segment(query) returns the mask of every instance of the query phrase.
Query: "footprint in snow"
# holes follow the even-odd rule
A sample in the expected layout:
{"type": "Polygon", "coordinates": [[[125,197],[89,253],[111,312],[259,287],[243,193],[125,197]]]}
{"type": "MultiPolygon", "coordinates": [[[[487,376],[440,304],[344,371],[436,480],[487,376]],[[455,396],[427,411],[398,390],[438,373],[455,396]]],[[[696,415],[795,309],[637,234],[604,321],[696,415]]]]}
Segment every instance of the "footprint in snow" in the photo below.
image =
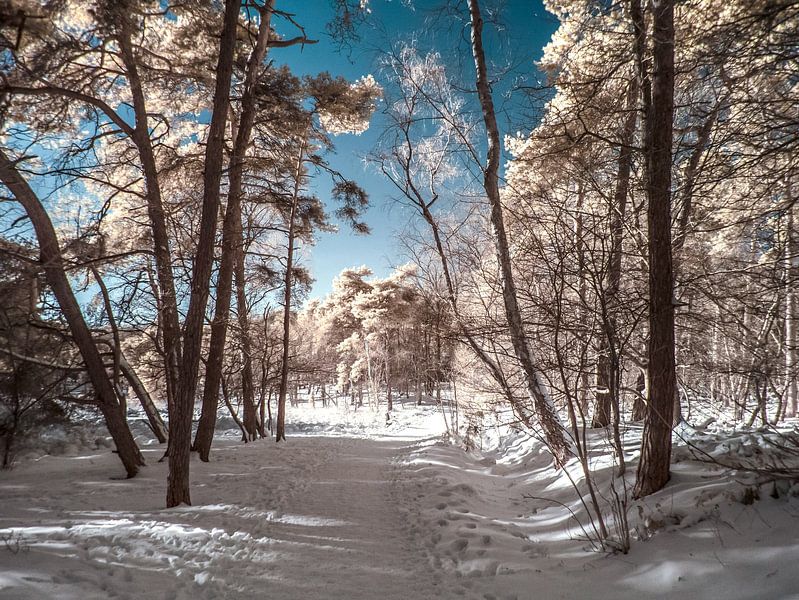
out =
{"type": "Polygon", "coordinates": [[[459,529],[456,534],[459,538],[474,538],[476,534],[472,531],[467,530],[463,529],[459,529]]]}

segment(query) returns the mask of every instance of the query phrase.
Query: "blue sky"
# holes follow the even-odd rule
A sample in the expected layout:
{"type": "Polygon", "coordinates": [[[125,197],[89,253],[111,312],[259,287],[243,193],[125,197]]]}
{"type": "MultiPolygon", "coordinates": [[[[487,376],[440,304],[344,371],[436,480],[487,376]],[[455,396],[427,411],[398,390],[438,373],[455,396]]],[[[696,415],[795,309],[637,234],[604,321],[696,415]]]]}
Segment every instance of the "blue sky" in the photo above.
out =
{"type": "MultiPolygon", "coordinates": [[[[465,30],[454,16],[436,16],[435,9],[445,3],[441,0],[416,0],[410,3],[399,0],[370,0],[371,16],[359,29],[360,39],[352,48],[340,50],[324,29],[333,15],[332,0],[310,0],[306,2],[290,2],[278,0],[276,8],[296,12],[295,19],[304,26],[308,37],[319,40],[318,44],[272,50],[269,57],[277,63],[286,63],[297,75],[312,74],[325,71],[354,80],[370,72],[383,85],[377,62],[381,49],[399,41],[417,39],[420,49],[438,51],[454,68],[458,68],[459,48],[465,52],[469,48],[459,41],[465,30]]],[[[373,232],[367,236],[355,235],[343,227],[336,234],[321,234],[311,253],[309,263],[316,281],[310,297],[320,297],[329,292],[333,278],[344,268],[366,264],[379,276],[387,275],[392,266],[405,262],[395,237],[403,230],[411,216],[392,200],[392,189],[363,159],[375,147],[381,128],[380,106],[369,130],[360,136],[344,135],[335,137],[337,153],[329,158],[331,164],[346,176],[358,182],[368,193],[372,204],[366,218],[373,232]]],[[[545,11],[540,0],[507,0],[501,3],[485,0],[484,12],[492,5],[503,6],[499,16],[504,26],[501,31],[490,33],[487,26],[486,45],[491,59],[498,64],[513,64],[512,74],[504,80],[535,86],[539,77],[533,64],[557,26],[556,19],[545,11]]],[[[508,109],[507,131],[528,131],[536,124],[521,104],[508,109]]],[[[273,23],[279,33],[293,37],[297,32],[283,20],[273,23]]],[[[464,54],[461,60],[465,69],[471,65],[469,56],[464,54]]],[[[318,191],[324,200],[327,186],[320,182],[318,191]]],[[[508,84],[501,84],[495,89],[497,96],[501,94],[508,84]]]]}

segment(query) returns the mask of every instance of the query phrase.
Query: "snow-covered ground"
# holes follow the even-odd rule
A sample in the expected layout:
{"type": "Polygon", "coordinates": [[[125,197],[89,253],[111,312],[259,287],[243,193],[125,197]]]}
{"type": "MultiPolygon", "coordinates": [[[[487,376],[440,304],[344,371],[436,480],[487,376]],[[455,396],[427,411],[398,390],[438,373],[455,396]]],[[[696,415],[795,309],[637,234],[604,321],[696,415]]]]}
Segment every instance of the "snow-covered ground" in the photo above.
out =
{"type": "MultiPolygon", "coordinates": [[[[0,599],[189,598],[359,599],[510,598],[708,598],[799,598],[799,499],[789,483],[758,485],[755,476],[699,464],[685,447],[677,448],[673,480],[663,492],[629,508],[631,523],[639,538],[628,555],[590,552],[579,523],[588,524],[565,474],[553,471],[546,453],[525,435],[498,429],[486,432],[484,450],[468,452],[443,440],[443,421],[434,408],[408,405],[397,409],[391,421],[368,410],[291,408],[288,443],[240,443],[234,430],[221,432],[210,463],[192,462],[193,507],[164,510],[166,466],[157,461],[164,449],[145,445],[148,466],[136,480],[110,479],[123,471],[108,449],[22,461],[14,471],[0,473],[0,580],[0,599]]],[[[691,434],[693,442],[711,453],[750,457],[764,451],[762,435],[745,431],[721,444],[713,433],[691,434]]],[[[598,480],[604,494],[610,474],[600,472],[598,480]]],[[[628,438],[631,449],[638,434],[632,430],[628,438]]],[[[593,435],[593,444],[602,449],[601,437],[593,435]]]]}
{"type": "MultiPolygon", "coordinates": [[[[408,510],[419,543],[426,546],[431,562],[445,572],[477,577],[483,597],[625,599],[655,598],[728,599],[799,599],[799,497],[799,487],[783,482],[760,485],[754,475],[711,467],[688,458],[693,456],[684,445],[678,448],[671,482],[662,492],[630,505],[629,516],[634,539],[631,551],[627,555],[591,552],[585,534],[590,525],[565,474],[551,470],[551,463],[538,444],[519,434],[505,438],[498,448],[483,454],[470,454],[445,443],[421,446],[409,454],[408,469],[414,473],[422,497],[408,498],[408,510]]],[[[759,437],[741,433],[732,444],[750,444],[759,437]]],[[[603,495],[607,496],[608,472],[597,475],[603,495]]],[[[707,447],[717,447],[714,440],[705,440],[707,447]]],[[[634,464],[628,480],[634,480],[634,464]]]]}

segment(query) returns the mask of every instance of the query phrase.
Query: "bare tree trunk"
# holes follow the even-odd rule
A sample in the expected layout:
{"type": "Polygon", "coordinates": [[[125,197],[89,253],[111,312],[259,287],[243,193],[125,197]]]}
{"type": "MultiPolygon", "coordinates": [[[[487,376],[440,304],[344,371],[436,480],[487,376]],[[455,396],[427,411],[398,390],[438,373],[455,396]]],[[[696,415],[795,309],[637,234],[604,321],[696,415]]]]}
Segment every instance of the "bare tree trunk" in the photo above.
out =
{"type": "Polygon", "coordinates": [[[364,338],[364,348],[367,365],[367,383],[368,401],[369,405],[376,409],[379,402],[375,395],[373,370],[371,356],[368,339],[364,338]]]}
{"type": "Polygon", "coordinates": [[[284,306],[281,374],[278,401],[276,425],[276,441],[285,440],[285,408],[289,369],[289,358],[292,276],[295,233],[295,221],[302,181],[302,167],[307,143],[307,139],[303,139],[296,164],[292,202],[289,219],[286,271],[284,281],[284,306]]]}
{"type": "Polygon", "coordinates": [[[648,381],[648,369],[642,367],[636,380],[636,394],[634,398],[631,414],[631,421],[643,421],[646,414],[646,398],[648,398],[648,392],[649,388],[648,381]]]}
{"type": "Polygon", "coordinates": [[[243,423],[239,417],[231,402],[225,377],[222,377],[221,381],[220,381],[223,398],[225,404],[228,409],[229,413],[240,430],[242,435],[242,442],[248,442],[247,433],[243,423]]]}
{"type": "Polygon", "coordinates": [[[252,346],[250,337],[249,314],[246,292],[246,287],[244,257],[243,247],[236,252],[235,275],[237,299],[237,316],[242,348],[242,401],[244,405],[244,425],[251,440],[257,439],[258,433],[258,421],[255,403],[254,380],[252,358],[252,346]]]}
{"type": "MultiPolygon", "coordinates": [[[[229,169],[229,188],[223,228],[222,250],[216,288],[216,303],[212,325],[201,414],[193,447],[198,451],[201,460],[208,462],[215,426],[221,377],[231,301],[234,268],[237,274],[238,319],[247,322],[246,303],[241,301],[241,292],[244,287],[242,216],[241,211],[242,189],[246,150],[249,143],[256,113],[255,100],[255,86],[259,69],[266,55],[274,0],[269,0],[266,6],[259,10],[261,18],[256,44],[248,60],[242,99],[242,108],[229,169]],[[241,274],[239,275],[239,262],[241,262],[241,274]]],[[[243,380],[244,422],[251,439],[255,439],[257,431],[252,383],[252,369],[246,332],[242,332],[242,339],[245,345],[243,380]]]]}
{"type": "Polygon", "coordinates": [[[799,281],[799,235],[794,218],[794,201],[791,188],[792,183],[789,178],[786,183],[786,194],[788,202],[786,225],[785,248],[786,292],[784,341],[785,353],[786,403],[786,416],[792,417],[796,416],[799,406],[799,379],[797,375],[797,351],[799,347],[799,335],[797,335],[797,305],[798,303],[796,286],[799,281]]]}
{"type": "Polygon", "coordinates": [[[270,433],[274,431],[273,420],[271,404],[272,392],[271,388],[268,393],[266,402],[267,416],[267,428],[270,432],[270,433]]]}
{"type": "Polygon", "coordinates": [[[104,306],[104,310],[108,319],[113,342],[110,346],[113,358],[112,373],[112,381],[118,398],[120,403],[120,409],[124,418],[126,418],[127,409],[127,405],[123,398],[120,379],[121,369],[120,365],[121,359],[121,343],[118,326],[115,317],[114,317],[110,294],[106,285],[96,266],[92,264],[90,269],[97,284],[100,290],[104,306]]]}
{"type": "MultiPolygon", "coordinates": [[[[447,298],[452,309],[458,328],[468,345],[479,359],[489,370],[493,379],[497,382],[511,406],[514,407],[518,404],[515,399],[503,372],[499,366],[480,345],[466,326],[458,308],[454,282],[449,267],[447,256],[442,242],[438,224],[426,203],[419,197],[419,201],[423,216],[430,227],[433,235],[437,253],[441,264],[447,291],[447,298]]],[[[420,405],[421,397],[419,393],[417,380],[417,398],[420,405]]]]}
{"type": "MultiPolygon", "coordinates": [[[[148,257],[145,266],[145,270],[150,288],[155,302],[155,307],[157,312],[156,323],[156,330],[154,338],[155,349],[162,358],[165,372],[164,377],[166,392],[167,410],[167,414],[174,414],[173,410],[175,393],[171,388],[172,383],[172,379],[166,371],[168,370],[168,362],[164,342],[164,320],[162,306],[163,306],[162,297],[150,257],[148,257]]],[[[164,460],[168,454],[168,446],[167,453],[161,458],[159,462],[164,460]]]]}
{"type": "Polygon", "coordinates": [[[263,336],[265,347],[264,352],[260,360],[260,382],[259,386],[260,402],[261,427],[262,437],[266,438],[266,429],[271,433],[272,429],[271,400],[271,389],[268,385],[271,368],[271,350],[269,344],[269,319],[272,306],[268,306],[263,316],[263,336]],[[268,421],[266,418],[265,411],[268,412],[268,421]]]}
{"type": "Polygon", "coordinates": [[[266,438],[267,434],[266,433],[266,396],[262,394],[259,398],[258,409],[259,416],[258,419],[258,430],[260,438],[266,438]]]}
{"type": "Polygon", "coordinates": [[[566,432],[540,374],[535,366],[528,347],[512,271],[510,251],[506,233],[499,190],[500,138],[488,77],[482,38],[483,23],[478,0],[468,0],[471,23],[471,34],[472,50],[477,78],[477,90],[482,110],[487,137],[487,162],[483,170],[484,179],[483,185],[491,207],[491,221],[500,271],[505,309],[514,352],[525,375],[528,392],[548,446],[559,465],[563,465],[572,454],[566,432]]]}
{"type": "MultiPolygon", "coordinates": [[[[577,199],[573,221],[573,225],[577,259],[577,272],[576,277],[579,302],[577,306],[577,326],[582,333],[574,336],[578,349],[578,365],[575,386],[577,402],[584,419],[587,413],[589,382],[589,376],[587,368],[587,355],[589,347],[588,339],[589,321],[589,312],[587,308],[588,276],[586,269],[586,262],[587,248],[584,240],[585,232],[585,227],[583,211],[585,196],[583,184],[578,182],[577,199]]],[[[567,410],[574,410],[569,399],[570,405],[567,410]]]]}
{"type": "Polygon", "coordinates": [[[630,83],[626,105],[627,115],[623,126],[619,152],[616,183],[613,200],[610,210],[610,228],[611,244],[607,267],[607,281],[604,292],[603,312],[604,330],[600,343],[597,368],[596,401],[592,427],[604,427],[609,424],[614,401],[616,406],[615,410],[619,412],[619,362],[618,357],[616,315],[621,278],[624,223],[633,157],[632,147],[637,120],[637,104],[639,89],[637,79],[630,83]]]}
{"type": "Polygon", "coordinates": [[[123,353],[120,356],[120,365],[121,371],[136,395],[140,402],[148,420],[149,426],[160,443],[165,443],[168,439],[167,428],[152,398],[138,375],[127,360],[123,353]]]}
{"type": "Polygon", "coordinates": [[[102,358],[84,318],[66,275],[56,232],[49,217],[37,196],[17,170],[15,165],[4,152],[0,149],[0,179],[23,207],[34,228],[40,249],[40,261],[48,283],[54,294],[85,364],[88,375],[97,396],[98,405],[105,419],[108,430],[113,440],[128,477],[134,477],[145,463],[121,411],[114,387],[106,371],[102,358]]]}
{"type": "Polygon", "coordinates": [[[390,334],[386,333],[386,348],[385,371],[385,375],[387,391],[387,411],[390,413],[393,409],[392,382],[392,373],[390,361],[391,361],[391,345],[390,334]]]}
{"type": "MultiPolygon", "coordinates": [[[[161,444],[168,441],[167,427],[162,418],[150,394],[134,369],[126,358],[120,347],[118,351],[114,351],[116,362],[121,374],[124,377],[139,400],[147,418],[151,430],[161,444]]],[[[107,338],[102,338],[98,341],[113,349],[120,343],[119,336],[115,335],[110,342],[107,338]]],[[[115,383],[115,387],[119,394],[119,385],[115,383]]]]}
{"type": "Polygon", "coordinates": [[[679,195],[680,209],[676,232],[672,249],[675,259],[675,280],[679,274],[679,261],[687,237],[693,204],[693,194],[699,172],[701,161],[715,125],[720,111],[726,100],[726,96],[716,104],[699,130],[696,143],[693,149],[686,168],[683,186],[679,195]]]}
{"type": "Polygon", "coordinates": [[[167,491],[167,508],[190,503],[190,465],[191,427],[202,345],[203,329],[208,298],[214,250],[214,244],[220,200],[220,187],[223,165],[224,133],[226,124],[232,73],[237,24],[240,7],[240,0],[225,0],[224,24],[221,36],[212,114],[206,146],[203,180],[203,205],[197,250],[193,265],[190,300],[184,330],[184,346],[180,372],[181,378],[176,405],[176,415],[170,415],[170,434],[169,471],[167,491]]]}
{"type": "Polygon", "coordinates": [[[648,201],[649,267],[649,324],[648,367],[650,374],[649,404],[645,420],[641,454],[634,492],[636,498],[644,497],[663,488],[670,478],[671,441],[676,383],[671,228],[671,181],[674,98],[674,0],[652,0],[653,24],[653,78],[651,107],[646,119],[645,145],[648,201]]]}
{"type": "Polygon", "coordinates": [[[181,333],[174,279],[172,271],[172,260],[165,212],[148,120],[148,113],[136,59],[133,53],[131,39],[133,25],[126,14],[120,14],[122,25],[122,32],[119,37],[120,53],[126,70],[132,98],[135,126],[132,137],[138,151],[144,174],[148,214],[153,240],[155,266],[160,296],[159,300],[160,308],[159,315],[163,328],[164,364],[165,371],[168,409],[171,418],[175,412],[174,404],[180,380],[181,342],[181,333]]]}

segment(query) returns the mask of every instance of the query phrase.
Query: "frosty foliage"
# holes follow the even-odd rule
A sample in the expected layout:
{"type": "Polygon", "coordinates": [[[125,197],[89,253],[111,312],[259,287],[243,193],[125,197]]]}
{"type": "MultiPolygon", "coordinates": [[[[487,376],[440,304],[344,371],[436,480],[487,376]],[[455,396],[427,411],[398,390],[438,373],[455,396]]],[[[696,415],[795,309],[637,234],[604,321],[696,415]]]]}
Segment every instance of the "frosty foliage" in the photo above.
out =
{"type": "Polygon", "coordinates": [[[461,179],[463,174],[462,155],[472,154],[474,147],[475,125],[462,97],[455,92],[442,61],[441,55],[435,52],[423,54],[414,45],[401,45],[383,59],[383,72],[396,91],[387,98],[386,114],[389,120],[389,127],[384,135],[381,145],[371,158],[403,196],[419,209],[423,203],[429,207],[446,191],[447,186],[461,179]]]}
{"type": "MultiPolygon", "coordinates": [[[[794,2],[676,2],[676,68],[673,164],[673,241],[677,284],[677,357],[683,398],[723,399],[758,420],[775,420],[786,407],[795,368],[782,369],[782,335],[791,335],[792,315],[780,315],[772,292],[797,275],[785,272],[786,227],[793,227],[796,172],[796,137],[790,134],[797,121],[797,36],[799,16],[794,2]],[[767,396],[774,402],[772,417],[741,408],[749,401],[762,404],[767,396]],[[748,347],[747,358],[732,352],[731,348],[748,347]],[[770,392],[755,392],[768,379],[770,392]]],[[[631,17],[627,7],[588,0],[560,0],[544,4],[561,22],[539,62],[554,90],[543,117],[529,135],[508,136],[504,144],[513,157],[507,168],[503,201],[509,209],[518,276],[528,290],[531,320],[540,325],[542,350],[548,348],[546,361],[553,366],[569,364],[572,379],[559,385],[564,396],[580,393],[579,373],[591,364],[575,357],[601,351],[590,332],[592,318],[601,322],[610,313],[623,347],[622,365],[633,387],[648,335],[635,316],[645,314],[639,291],[646,288],[646,187],[640,176],[644,139],[643,104],[631,17]],[[625,148],[631,153],[631,176],[621,183],[621,157],[625,148]],[[609,272],[615,252],[621,252],[618,290],[609,272]],[[559,298],[555,311],[550,307],[552,297],[559,298]],[[618,236],[619,250],[614,250],[614,236],[618,236]]]]}
{"type": "Polygon", "coordinates": [[[401,341],[404,332],[418,326],[424,316],[423,304],[415,280],[415,266],[405,265],[398,268],[386,278],[370,278],[372,271],[366,267],[344,269],[334,281],[333,290],[321,303],[310,306],[300,320],[306,322],[316,331],[317,345],[334,349],[334,354],[327,359],[333,361],[340,389],[349,389],[354,385],[367,386],[371,393],[377,389],[388,365],[394,370],[402,369],[402,375],[394,374],[398,377],[408,377],[406,352],[401,341]]]}
{"type": "Polygon", "coordinates": [[[326,132],[336,135],[347,133],[359,135],[367,130],[378,99],[382,96],[382,89],[372,75],[367,75],[350,84],[341,78],[318,78],[312,82],[308,93],[316,97],[316,107],[322,127],[326,132]]]}

